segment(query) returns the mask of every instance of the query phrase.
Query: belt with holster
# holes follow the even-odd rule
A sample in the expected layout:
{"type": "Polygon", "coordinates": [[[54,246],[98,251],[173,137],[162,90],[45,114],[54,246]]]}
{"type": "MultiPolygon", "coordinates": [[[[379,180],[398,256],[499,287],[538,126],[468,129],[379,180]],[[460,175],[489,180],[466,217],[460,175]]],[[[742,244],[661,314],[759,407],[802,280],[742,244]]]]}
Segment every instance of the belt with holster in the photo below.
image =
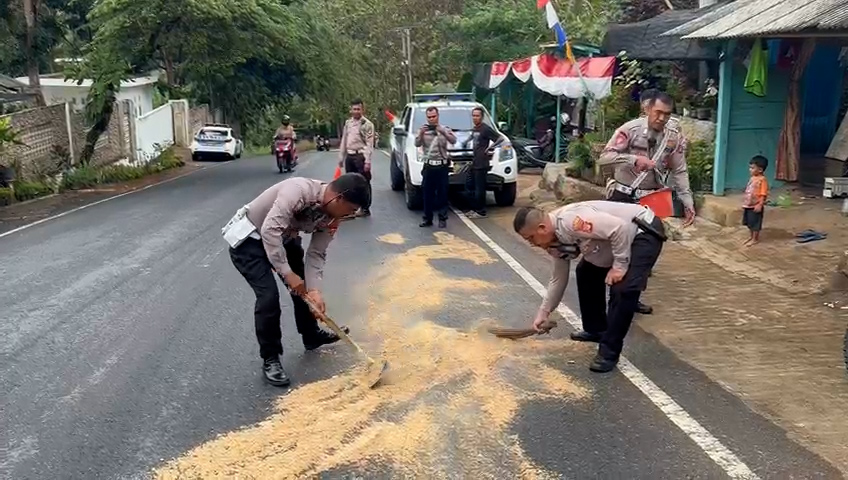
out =
{"type": "Polygon", "coordinates": [[[364,151],[362,150],[346,150],[346,153],[349,155],[360,155],[364,154],[364,151]]]}
{"type": "Polygon", "coordinates": [[[614,187],[615,190],[624,194],[638,199],[656,191],[657,190],[650,190],[634,188],[617,181],[614,187]]]}

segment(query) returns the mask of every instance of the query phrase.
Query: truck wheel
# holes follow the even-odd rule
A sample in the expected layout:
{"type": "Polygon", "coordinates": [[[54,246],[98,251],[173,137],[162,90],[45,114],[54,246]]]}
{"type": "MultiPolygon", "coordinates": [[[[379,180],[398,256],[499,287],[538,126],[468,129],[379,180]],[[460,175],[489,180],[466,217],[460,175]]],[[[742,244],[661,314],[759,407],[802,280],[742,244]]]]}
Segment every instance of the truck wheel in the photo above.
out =
{"type": "Polygon", "coordinates": [[[504,184],[503,183],[502,187],[494,192],[497,206],[506,207],[511,206],[515,203],[517,192],[517,182],[504,184]]]}
{"type": "MultiPolygon", "coordinates": [[[[421,187],[413,185],[408,175],[405,175],[405,187],[404,189],[406,205],[409,210],[420,210],[423,206],[423,193],[421,187]]],[[[405,171],[409,172],[409,168],[407,163],[405,171]]]]}
{"type": "Polygon", "coordinates": [[[390,159],[390,169],[391,189],[394,191],[400,191],[404,189],[405,182],[404,177],[404,173],[397,164],[395,155],[393,154],[390,159]]]}

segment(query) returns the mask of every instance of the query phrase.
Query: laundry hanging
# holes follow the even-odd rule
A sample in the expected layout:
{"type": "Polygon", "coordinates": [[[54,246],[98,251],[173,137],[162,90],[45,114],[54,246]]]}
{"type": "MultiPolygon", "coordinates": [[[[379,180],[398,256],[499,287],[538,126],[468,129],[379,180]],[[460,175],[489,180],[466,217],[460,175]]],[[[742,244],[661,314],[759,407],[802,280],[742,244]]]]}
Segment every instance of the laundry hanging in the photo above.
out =
{"type": "Polygon", "coordinates": [[[755,41],[750,53],[750,61],[744,85],[745,91],[759,97],[766,97],[767,87],[768,55],[764,47],[761,39],[757,38],[755,41]]]}

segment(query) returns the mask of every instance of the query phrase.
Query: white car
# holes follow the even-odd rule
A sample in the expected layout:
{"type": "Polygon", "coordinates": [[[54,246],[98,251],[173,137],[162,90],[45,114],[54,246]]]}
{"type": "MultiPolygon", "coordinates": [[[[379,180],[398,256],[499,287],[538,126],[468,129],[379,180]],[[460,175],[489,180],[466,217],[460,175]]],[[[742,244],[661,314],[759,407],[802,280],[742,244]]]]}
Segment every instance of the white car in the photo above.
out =
{"type": "Polygon", "coordinates": [[[206,159],[223,159],[230,160],[240,158],[244,148],[242,140],[234,138],[232,129],[229,125],[221,124],[207,124],[198,131],[193,140],[190,147],[192,158],[195,161],[206,159]]]}
{"type": "Polygon", "coordinates": [[[502,136],[503,142],[491,155],[489,171],[487,177],[487,189],[494,192],[496,203],[500,206],[512,206],[516,200],[518,166],[516,154],[509,140],[492,122],[490,115],[483,105],[471,100],[471,94],[433,94],[431,95],[414,95],[414,102],[407,105],[399,118],[399,122],[393,129],[390,140],[391,146],[390,176],[392,189],[396,191],[404,190],[407,208],[414,210],[422,208],[423,200],[421,188],[423,163],[422,164],[423,149],[414,145],[415,136],[422,125],[426,124],[426,109],[432,106],[438,108],[441,125],[451,128],[457,137],[457,142],[449,147],[452,164],[449,182],[452,188],[464,188],[473,156],[470,144],[466,150],[462,148],[463,142],[471,136],[473,126],[472,119],[472,109],[481,107],[484,112],[484,121],[502,136]]]}

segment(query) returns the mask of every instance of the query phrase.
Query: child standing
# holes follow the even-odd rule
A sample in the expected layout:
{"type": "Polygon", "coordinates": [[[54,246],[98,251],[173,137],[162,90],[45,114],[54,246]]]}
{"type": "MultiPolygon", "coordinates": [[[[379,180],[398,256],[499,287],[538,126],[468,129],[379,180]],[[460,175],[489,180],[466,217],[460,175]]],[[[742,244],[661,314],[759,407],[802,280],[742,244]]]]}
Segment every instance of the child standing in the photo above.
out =
{"type": "Polygon", "coordinates": [[[764,207],[768,194],[768,183],[764,176],[764,172],[768,165],[768,161],[764,156],[756,155],[750,160],[749,165],[750,179],[745,190],[743,209],[743,224],[750,230],[750,237],[745,243],[746,247],[758,244],[760,232],[762,228],[764,207]]]}

